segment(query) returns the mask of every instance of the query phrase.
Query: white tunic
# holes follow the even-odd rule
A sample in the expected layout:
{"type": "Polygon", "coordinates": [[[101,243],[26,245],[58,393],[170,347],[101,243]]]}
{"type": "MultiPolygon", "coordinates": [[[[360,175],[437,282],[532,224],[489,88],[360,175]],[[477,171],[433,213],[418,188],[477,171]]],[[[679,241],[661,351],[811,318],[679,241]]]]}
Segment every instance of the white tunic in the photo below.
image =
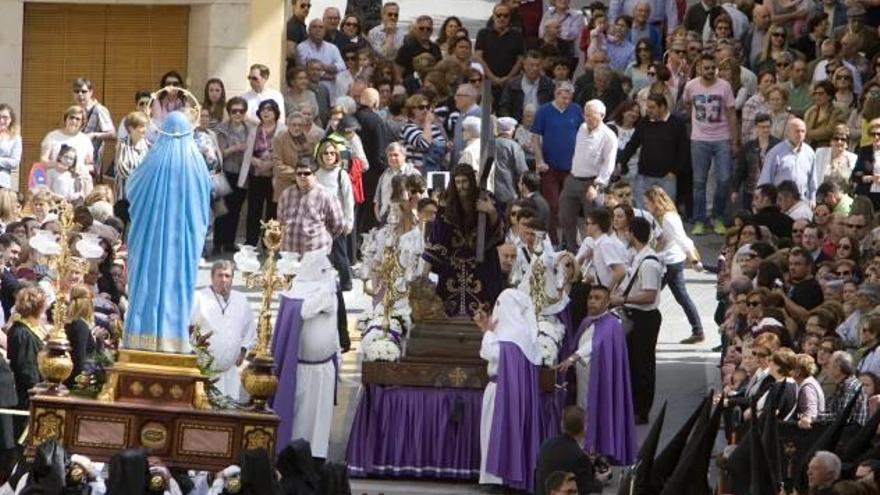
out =
{"type": "Polygon", "coordinates": [[[199,325],[203,334],[211,332],[208,351],[213,358],[212,369],[218,373],[216,386],[224,394],[237,400],[241,399],[241,390],[239,369],[236,364],[242,349],[250,350],[256,341],[256,319],[244,294],[235,290],[231,291],[228,300],[224,301],[221,295],[216,295],[210,286],[196,291],[191,320],[193,324],[199,325]]]}
{"type": "Polygon", "coordinates": [[[336,355],[340,348],[337,327],[337,301],[335,291],[335,278],[327,282],[305,282],[296,280],[289,296],[303,299],[301,310],[303,324],[299,341],[299,363],[297,367],[297,377],[292,436],[289,440],[302,438],[310,442],[313,457],[327,458],[333,413],[336,371],[333,361],[327,359],[336,355]],[[307,364],[302,361],[316,362],[325,361],[317,364],[307,364]]]}
{"type": "Polygon", "coordinates": [[[585,330],[578,343],[578,347],[575,353],[578,359],[575,369],[576,373],[577,387],[576,404],[585,410],[588,410],[589,383],[592,348],[592,341],[595,328],[595,324],[590,324],[585,330]]]}
{"type": "MultiPolygon", "coordinates": [[[[481,456],[479,484],[503,484],[502,479],[487,472],[486,467],[491,430],[494,414],[496,387],[495,381],[490,381],[485,388],[482,402],[480,426],[480,444],[481,456]]],[[[500,352],[497,335],[491,331],[484,333],[479,357],[487,361],[487,373],[493,380],[497,373],[500,352]]]]}

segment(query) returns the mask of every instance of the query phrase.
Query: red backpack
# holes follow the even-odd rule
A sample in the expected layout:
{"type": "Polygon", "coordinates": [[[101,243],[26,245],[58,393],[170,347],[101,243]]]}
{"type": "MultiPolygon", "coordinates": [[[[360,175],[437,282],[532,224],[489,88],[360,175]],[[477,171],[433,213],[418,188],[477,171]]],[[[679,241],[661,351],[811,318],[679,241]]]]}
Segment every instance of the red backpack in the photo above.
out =
{"type": "Polygon", "coordinates": [[[348,173],[351,182],[353,195],[355,204],[362,204],[365,200],[363,188],[363,162],[360,158],[352,157],[349,161],[348,173]]]}

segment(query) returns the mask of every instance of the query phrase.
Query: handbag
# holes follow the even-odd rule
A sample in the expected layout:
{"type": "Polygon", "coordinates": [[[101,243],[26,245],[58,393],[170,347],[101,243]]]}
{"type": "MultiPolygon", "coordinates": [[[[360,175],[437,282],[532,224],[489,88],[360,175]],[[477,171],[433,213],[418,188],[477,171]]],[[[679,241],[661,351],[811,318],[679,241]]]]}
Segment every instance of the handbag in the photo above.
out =
{"type": "Polygon", "coordinates": [[[233,192],[232,188],[223,171],[216,171],[211,174],[211,178],[213,186],[213,193],[215,197],[220,198],[227,196],[233,192]]]}
{"type": "MultiPolygon", "coordinates": [[[[634,321],[632,317],[632,309],[621,306],[617,311],[617,315],[621,322],[625,335],[627,335],[634,329],[634,321]]],[[[637,266],[632,276],[623,293],[624,301],[627,298],[633,287],[642,264],[645,260],[652,259],[659,262],[659,259],[653,255],[649,255],[642,259],[637,266]]]]}

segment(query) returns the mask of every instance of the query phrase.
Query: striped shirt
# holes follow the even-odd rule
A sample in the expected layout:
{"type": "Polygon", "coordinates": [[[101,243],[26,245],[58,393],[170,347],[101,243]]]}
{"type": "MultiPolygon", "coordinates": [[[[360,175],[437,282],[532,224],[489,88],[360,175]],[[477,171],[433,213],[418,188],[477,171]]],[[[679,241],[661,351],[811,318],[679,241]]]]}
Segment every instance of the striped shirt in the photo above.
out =
{"type": "Polygon", "coordinates": [[[300,254],[319,249],[325,250],[329,253],[333,239],[344,231],[344,223],[340,204],[336,197],[319,184],[315,184],[312,188],[304,192],[297,186],[287,188],[281,196],[278,205],[278,218],[284,228],[282,244],[282,250],[295,252],[300,254]]]}
{"type": "Polygon", "coordinates": [[[446,141],[445,135],[441,126],[436,123],[432,123],[431,128],[431,141],[425,138],[422,126],[415,124],[413,121],[409,120],[402,125],[400,137],[405,146],[408,160],[419,170],[423,169],[424,165],[424,155],[428,152],[432,145],[441,146],[445,147],[446,141]]]}

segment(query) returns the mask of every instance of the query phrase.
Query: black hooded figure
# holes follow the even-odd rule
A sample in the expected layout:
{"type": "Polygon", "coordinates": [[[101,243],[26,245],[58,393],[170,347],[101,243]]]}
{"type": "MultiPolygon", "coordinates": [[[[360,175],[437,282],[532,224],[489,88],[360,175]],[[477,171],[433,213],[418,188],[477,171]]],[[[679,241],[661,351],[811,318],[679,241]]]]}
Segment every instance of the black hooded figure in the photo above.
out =
{"type": "Polygon", "coordinates": [[[279,454],[276,461],[276,467],[281,475],[281,486],[283,495],[315,495],[319,493],[320,476],[314,465],[309,442],[303,439],[297,439],[286,446],[279,454]]]}
{"type": "Polygon", "coordinates": [[[106,495],[145,495],[150,474],[146,451],[142,449],[129,449],[117,453],[111,458],[108,477],[106,495]]]}
{"type": "Polygon", "coordinates": [[[66,474],[66,468],[69,458],[65,450],[55,439],[44,442],[37,447],[34,462],[29,474],[24,488],[20,494],[24,495],[60,495],[64,493],[66,474]]]}
{"type": "Polygon", "coordinates": [[[244,450],[240,456],[239,465],[241,469],[241,495],[276,495],[281,494],[273,465],[268,452],[264,449],[244,450]]]}

